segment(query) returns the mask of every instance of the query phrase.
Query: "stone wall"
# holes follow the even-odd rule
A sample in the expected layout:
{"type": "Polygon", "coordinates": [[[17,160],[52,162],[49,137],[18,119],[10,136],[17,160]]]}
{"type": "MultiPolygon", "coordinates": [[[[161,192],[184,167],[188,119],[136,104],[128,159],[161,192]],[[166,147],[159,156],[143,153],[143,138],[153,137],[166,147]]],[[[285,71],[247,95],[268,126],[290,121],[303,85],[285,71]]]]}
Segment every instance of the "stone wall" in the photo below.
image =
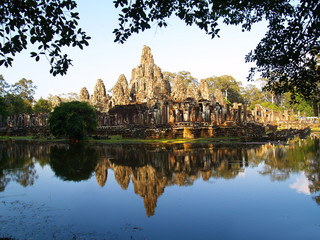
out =
{"type": "Polygon", "coordinates": [[[21,114],[8,117],[6,120],[1,122],[0,129],[0,135],[2,136],[6,135],[15,136],[21,136],[38,135],[49,136],[50,134],[48,128],[48,123],[49,113],[45,113],[47,114],[21,114]]]}
{"type": "Polygon", "coordinates": [[[287,110],[276,112],[271,109],[265,108],[263,107],[259,104],[258,103],[252,113],[256,122],[266,125],[268,124],[277,126],[278,128],[283,129],[304,129],[308,127],[320,127],[319,119],[307,119],[306,114],[304,111],[301,115],[300,110],[296,115],[293,110],[294,109],[288,110],[290,111],[287,110]]]}

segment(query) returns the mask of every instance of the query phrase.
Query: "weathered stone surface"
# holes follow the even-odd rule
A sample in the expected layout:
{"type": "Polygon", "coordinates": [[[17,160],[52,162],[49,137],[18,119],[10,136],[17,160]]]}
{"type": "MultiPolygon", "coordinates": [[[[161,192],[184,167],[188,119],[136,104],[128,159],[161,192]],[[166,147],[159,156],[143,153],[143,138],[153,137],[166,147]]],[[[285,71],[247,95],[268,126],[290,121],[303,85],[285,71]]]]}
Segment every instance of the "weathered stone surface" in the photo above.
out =
{"type": "Polygon", "coordinates": [[[216,88],[214,93],[216,101],[217,102],[222,106],[226,106],[225,105],[223,94],[221,90],[217,89],[216,88]]]}
{"type": "Polygon", "coordinates": [[[152,94],[152,95],[149,96],[152,98],[154,98],[162,100],[167,99],[169,95],[171,90],[170,83],[168,81],[161,79],[163,78],[158,78],[154,83],[152,94]]]}
{"type": "Polygon", "coordinates": [[[52,107],[55,108],[56,106],[60,106],[61,102],[61,98],[58,96],[54,96],[52,100],[52,107]]]}
{"type": "Polygon", "coordinates": [[[153,66],[154,62],[153,55],[151,53],[151,48],[145,45],[143,47],[141,58],[141,65],[148,64],[152,64],[153,66]]]}
{"type": "Polygon", "coordinates": [[[290,114],[290,121],[294,121],[295,120],[295,116],[294,111],[295,110],[291,109],[290,114]]]}
{"type": "Polygon", "coordinates": [[[94,88],[94,92],[91,101],[93,105],[95,105],[97,104],[105,101],[106,93],[105,85],[101,79],[98,79],[94,88]]]}
{"type": "Polygon", "coordinates": [[[172,91],[171,95],[173,100],[180,101],[184,101],[182,100],[186,99],[186,90],[184,85],[183,80],[180,76],[176,76],[174,80],[173,81],[172,87],[172,91]]]}
{"type": "Polygon", "coordinates": [[[113,90],[112,100],[115,106],[116,105],[124,105],[129,104],[130,101],[129,96],[128,83],[126,77],[122,74],[121,74],[118,79],[112,90],[113,90]]]}
{"type": "Polygon", "coordinates": [[[98,111],[103,112],[107,112],[110,108],[114,106],[110,100],[111,100],[111,98],[106,92],[105,86],[102,80],[100,79],[98,79],[95,86],[93,95],[91,96],[90,100],[90,104],[94,106],[98,111]]]}
{"type": "Polygon", "coordinates": [[[79,97],[79,101],[84,102],[88,102],[89,100],[89,93],[86,87],[84,87],[80,90],[79,97]]]}
{"type": "MultiPolygon", "coordinates": [[[[215,90],[215,96],[211,96],[209,86],[206,80],[201,80],[198,89],[193,81],[186,89],[183,78],[179,76],[175,77],[172,84],[172,90],[168,80],[163,80],[163,75],[160,68],[154,64],[154,60],[149,47],[144,46],[142,52],[140,65],[133,69],[129,86],[124,75],[121,75],[113,88],[113,95],[111,99],[106,95],[103,81],[98,79],[94,93],[89,102],[99,111],[99,126],[118,127],[126,128],[127,130],[120,133],[124,136],[136,136],[148,137],[169,135],[165,132],[161,132],[135,131],[131,133],[130,131],[136,127],[162,128],[166,129],[170,127],[182,129],[186,127],[193,128],[227,124],[239,124],[246,123],[246,119],[254,119],[243,115],[247,111],[237,108],[227,110],[221,90],[215,90]]],[[[210,136],[214,134],[211,130],[195,131],[192,130],[189,134],[196,135],[210,136]]],[[[183,137],[183,132],[176,131],[169,134],[183,137]]],[[[84,89],[81,98],[86,100],[89,95],[84,89]]],[[[263,118],[267,116],[271,119],[270,113],[263,112],[263,118]]]]}
{"type": "Polygon", "coordinates": [[[188,98],[194,98],[192,99],[198,100],[199,96],[199,91],[194,83],[195,82],[192,82],[188,84],[186,96],[188,98]]]}
{"type": "Polygon", "coordinates": [[[204,79],[202,79],[199,85],[199,89],[200,95],[201,98],[206,100],[210,100],[210,91],[209,86],[206,80],[204,79]]]}
{"type": "Polygon", "coordinates": [[[153,57],[151,53],[151,49],[144,45],[142,52],[141,60],[141,64],[137,67],[132,70],[132,74],[129,86],[129,94],[132,101],[140,103],[146,102],[151,99],[155,98],[160,99],[166,98],[170,93],[170,86],[169,81],[163,80],[163,76],[160,68],[156,65],[154,63],[153,57]]]}

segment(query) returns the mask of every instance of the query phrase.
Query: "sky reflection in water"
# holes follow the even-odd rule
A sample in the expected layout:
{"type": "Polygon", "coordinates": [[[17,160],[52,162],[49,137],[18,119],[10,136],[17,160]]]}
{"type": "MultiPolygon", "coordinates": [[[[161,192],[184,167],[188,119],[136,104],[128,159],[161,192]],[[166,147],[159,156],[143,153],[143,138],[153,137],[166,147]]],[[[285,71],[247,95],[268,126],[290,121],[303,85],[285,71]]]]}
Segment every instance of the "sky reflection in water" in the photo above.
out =
{"type": "Polygon", "coordinates": [[[0,237],[11,236],[18,239],[187,239],[318,239],[320,232],[320,215],[319,198],[320,184],[319,139],[307,139],[285,145],[225,146],[181,144],[171,145],[103,145],[73,147],[61,144],[12,144],[0,143],[0,237]]]}

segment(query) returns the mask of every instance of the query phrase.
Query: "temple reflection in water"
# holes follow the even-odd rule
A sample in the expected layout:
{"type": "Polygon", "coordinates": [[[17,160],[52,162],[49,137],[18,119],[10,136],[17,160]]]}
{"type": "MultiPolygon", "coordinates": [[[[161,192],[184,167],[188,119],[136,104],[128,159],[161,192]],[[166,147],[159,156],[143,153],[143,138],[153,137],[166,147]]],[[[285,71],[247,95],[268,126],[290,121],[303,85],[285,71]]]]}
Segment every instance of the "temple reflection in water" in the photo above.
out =
{"type": "MultiPolygon", "coordinates": [[[[98,185],[102,187],[107,186],[108,170],[113,170],[116,181],[125,191],[131,182],[133,184],[134,192],[143,198],[147,216],[154,215],[157,204],[158,197],[164,193],[166,186],[176,185],[181,186],[192,185],[194,181],[200,178],[207,182],[210,178],[217,179],[231,179],[245,173],[245,168],[249,166],[254,167],[263,163],[261,174],[270,176],[271,180],[280,181],[287,179],[291,173],[303,171],[308,179],[310,192],[315,193],[320,190],[320,165],[318,160],[320,155],[319,139],[290,141],[288,145],[276,145],[270,144],[250,146],[246,145],[238,145],[220,146],[209,144],[185,144],[159,145],[155,144],[145,145],[134,144],[130,145],[114,145],[72,146],[64,144],[13,144],[8,142],[0,144],[0,154],[1,158],[0,171],[0,191],[5,191],[6,186],[12,181],[17,182],[24,186],[33,185],[37,178],[35,165],[37,161],[41,166],[50,165],[56,176],[65,181],[80,181],[88,179],[94,174],[98,185]]],[[[319,196],[313,198],[319,203],[319,196]]]]}
{"type": "Polygon", "coordinates": [[[201,176],[203,180],[207,181],[210,177],[217,178],[235,178],[240,172],[244,172],[244,167],[248,166],[248,150],[243,148],[236,148],[232,149],[224,148],[217,148],[210,146],[202,147],[201,145],[181,144],[179,145],[166,146],[142,145],[131,145],[124,147],[120,147],[107,148],[104,146],[98,148],[100,159],[95,169],[96,178],[99,185],[104,186],[107,180],[107,170],[111,168],[114,172],[115,178],[119,185],[125,190],[131,181],[134,187],[134,191],[143,198],[147,216],[150,216],[154,214],[158,197],[162,195],[166,186],[175,185],[183,186],[184,185],[192,185],[194,181],[201,176]]]}

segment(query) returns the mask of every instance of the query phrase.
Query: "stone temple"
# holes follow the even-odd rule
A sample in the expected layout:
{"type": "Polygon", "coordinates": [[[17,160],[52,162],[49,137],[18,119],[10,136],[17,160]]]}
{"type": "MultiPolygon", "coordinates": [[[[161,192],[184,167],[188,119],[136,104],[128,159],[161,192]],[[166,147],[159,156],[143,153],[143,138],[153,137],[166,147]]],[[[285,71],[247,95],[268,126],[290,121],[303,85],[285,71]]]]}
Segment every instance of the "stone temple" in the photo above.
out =
{"type": "Polygon", "coordinates": [[[118,80],[112,89],[113,94],[111,98],[106,92],[105,86],[101,79],[98,80],[95,86],[93,95],[90,96],[88,91],[85,87],[81,89],[79,96],[79,100],[88,102],[97,108],[100,112],[107,112],[117,105],[125,105],[142,104],[147,103],[148,108],[158,102],[163,104],[165,101],[182,102],[187,100],[195,102],[202,101],[209,101],[210,100],[209,86],[205,80],[202,80],[198,89],[194,83],[189,84],[188,88],[186,89],[182,80],[178,77],[174,80],[172,88],[168,80],[164,80],[161,68],[154,64],[154,60],[149,47],[144,46],[142,52],[140,65],[133,69],[132,70],[131,79],[129,85],[126,77],[122,74],[120,75],[118,80]]]}
{"type": "MultiPolygon", "coordinates": [[[[206,80],[201,80],[198,86],[191,82],[186,88],[182,78],[176,77],[171,84],[163,76],[161,69],[155,63],[149,47],[143,46],[140,64],[132,70],[130,83],[122,73],[112,89],[112,96],[108,95],[102,79],[97,80],[92,96],[85,87],[80,90],[79,101],[87,102],[97,109],[98,121],[99,125],[95,137],[102,138],[111,135],[120,135],[124,137],[153,138],[182,138],[215,137],[223,136],[228,137],[243,137],[257,139],[262,138],[266,135],[266,131],[273,132],[279,127],[286,129],[305,129],[315,123],[307,121],[305,113],[295,115],[293,111],[275,112],[271,109],[265,108],[257,104],[254,110],[248,112],[246,104],[235,103],[231,106],[225,103],[222,92],[217,89],[212,93],[206,80]]],[[[49,135],[48,122],[49,113],[38,114],[22,114],[11,116],[3,120],[0,115],[0,135],[22,136],[27,135],[49,135]]],[[[53,107],[58,106],[62,100],[56,95],[53,100],[53,107]]]]}
{"type": "Polygon", "coordinates": [[[143,46],[140,64],[136,68],[132,69],[131,78],[129,83],[123,74],[120,75],[116,83],[112,89],[112,96],[108,95],[103,82],[101,79],[97,80],[92,96],[85,87],[81,89],[78,100],[87,102],[94,106],[98,111],[99,123],[99,131],[101,135],[118,134],[141,137],[179,137],[214,136],[216,131],[216,126],[234,126],[246,123],[252,118],[250,112],[246,111],[246,107],[236,103],[232,108],[225,104],[221,90],[215,90],[214,94],[210,94],[209,86],[206,80],[201,80],[198,87],[194,83],[190,83],[186,88],[181,77],[176,77],[171,85],[168,80],[164,79],[161,68],[155,64],[151,49],[147,46],[143,46]]]}

